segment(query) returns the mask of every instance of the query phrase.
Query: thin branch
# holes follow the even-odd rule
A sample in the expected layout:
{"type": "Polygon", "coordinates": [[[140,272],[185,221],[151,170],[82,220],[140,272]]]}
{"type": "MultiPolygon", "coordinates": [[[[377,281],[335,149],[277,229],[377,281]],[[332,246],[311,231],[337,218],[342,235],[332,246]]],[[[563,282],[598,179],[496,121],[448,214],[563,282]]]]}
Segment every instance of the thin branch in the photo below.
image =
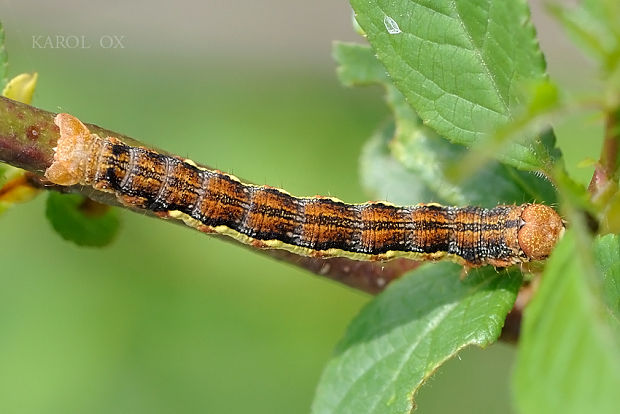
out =
{"type": "Polygon", "coordinates": [[[515,344],[517,343],[520,337],[523,313],[529,303],[536,292],[540,280],[540,276],[531,282],[524,284],[519,290],[513,309],[508,313],[499,339],[504,342],[515,344]]]}
{"type": "Polygon", "coordinates": [[[607,186],[617,178],[618,162],[618,152],[620,148],[620,110],[612,110],[607,113],[605,124],[605,135],[600,157],[599,161],[596,166],[595,170],[588,189],[593,196],[595,198],[605,192],[607,186]]]}
{"type": "MultiPolygon", "coordinates": [[[[25,177],[32,187],[67,193],[77,193],[97,202],[132,210],[128,206],[120,204],[113,194],[98,191],[90,187],[79,186],[67,187],[52,184],[43,177],[44,172],[52,162],[55,146],[61,133],[53,121],[56,114],[4,98],[0,96],[0,161],[31,171],[25,177]]],[[[301,256],[282,250],[256,249],[225,236],[215,234],[210,237],[217,237],[309,271],[362,291],[373,294],[379,293],[392,281],[420,265],[420,262],[401,258],[385,262],[357,261],[346,258],[327,258],[323,259],[301,256]]],[[[526,285],[519,294],[515,307],[508,316],[500,339],[507,342],[516,342],[519,335],[522,311],[531,296],[531,289],[526,285]]],[[[86,124],[89,129],[101,136],[114,136],[133,145],[145,145],[129,137],[91,124],[86,124]]],[[[140,214],[147,214],[154,218],[162,219],[148,211],[139,210],[140,214]]],[[[182,224],[176,220],[167,220],[173,223],[182,224]]]]}
{"type": "MultiPolygon", "coordinates": [[[[113,195],[82,186],[66,187],[52,185],[41,176],[52,162],[54,151],[60,132],[53,120],[56,114],[46,111],[2,97],[0,97],[0,161],[22,168],[33,173],[29,176],[29,180],[33,185],[50,190],[79,193],[95,201],[128,209],[128,207],[120,204],[113,195]]],[[[306,257],[279,250],[255,249],[224,236],[215,236],[251,249],[255,251],[283,261],[360,290],[374,294],[379,292],[390,282],[410,270],[418,266],[420,262],[404,259],[400,259],[384,262],[357,261],[346,258],[331,258],[325,259],[306,257]]],[[[145,145],[127,136],[90,124],[86,124],[91,131],[101,136],[113,136],[133,145],[145,145]]]]}

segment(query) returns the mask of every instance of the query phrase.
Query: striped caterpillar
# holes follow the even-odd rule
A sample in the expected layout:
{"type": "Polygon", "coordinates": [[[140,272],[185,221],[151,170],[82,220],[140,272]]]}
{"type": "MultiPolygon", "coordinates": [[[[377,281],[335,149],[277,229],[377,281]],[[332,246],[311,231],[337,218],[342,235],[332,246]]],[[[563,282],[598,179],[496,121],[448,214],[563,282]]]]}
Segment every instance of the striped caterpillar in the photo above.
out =
{"type": "Polygon", "coordinates": [[[90,132],[84,124],[70,114],[58,114],[54,120],[60,129],[60,135],[52,163],[45,172],[45,177],[53,183],[65,186],[80,184],[114,194],[122,204],[133,208],[149,210],[161,217],[179,219],[202,232],[223,234],[258,248],[284,249],[299,255],[318,257],[340,256],[360,260],[385,260],[402,257],[418,260],[436,260],[447,258],[468,267],[476,267],[488,264],[498,267],[547,258],[564,231],[563,221],[553,209],[542,204],[500,205],[491,209],[475,207],[446,207],[436,204],[421,204],[413,206],[396,206],[383,202],[348,204],[336,199],[323,197],[294,197],[282,190],[270,187],[245,184],[232,175],[200,167],[191,161],[162,154],[150,149],[128,145],[113,137],[102,138],[90,132]]]}

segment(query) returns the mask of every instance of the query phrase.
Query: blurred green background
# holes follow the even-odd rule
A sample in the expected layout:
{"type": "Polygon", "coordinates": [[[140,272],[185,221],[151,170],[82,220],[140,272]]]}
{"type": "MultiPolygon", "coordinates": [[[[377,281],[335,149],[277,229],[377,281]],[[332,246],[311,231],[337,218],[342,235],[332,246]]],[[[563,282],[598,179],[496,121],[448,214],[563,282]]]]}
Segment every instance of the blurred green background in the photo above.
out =
{"type": "MultiPolygon", "coordinates": [[[[60,239],[45,220],[43,195],[33,202],[16,207],[0,218],[0,413],[308,413],[319,374],[350,320],[371,297],[260,255],[184,228],[123,211],[123,228],[115,243],[104,249],[79,248],[60,239]]],[[[27,70],[40,72],[34,104],[50,111],[62,111],[259,183],[282,187],[297,195],[331,194],[353,203],[368,199],[358,183],[357,161],[363,142],[388,115],[379,89],[353,90],[339,86],[330,57],[330,39],[357,40],[350,26],[350,11],[346,2],[241,1],[233,3],[205,1],[91,3],[67,0],[50,3],[5,0],[0,6],[0,18],[5,25],[11,76],[27,70]],[[41,48],[33,43],[33,36],[84,35],[91,48],[41,48]],[[122,49],[104,49],[97,44],[103,35],[124,36],[122,49]]],[[[509,386],[514,347],[497,344],[486,350],[466,350],[440,370],[423,388],[418,401],[421,412],[509,412],[509,386]]],[[[573,167],[581,158],[597,156],[598,119],[587,115],[557,129],[570,168],[584,183],[591,172],[573,167]],[[580,144],[587,133],[587,146],[580,144]]],[[[564,68],[570,65],[587,74],[588,67],[567,44],[557,40],[557,29],[534,8],[552,73],[562,82],[571,78],[564,68]]],[[[571,85],[576,91],[589,88],[584,82],[571,85]]]]}

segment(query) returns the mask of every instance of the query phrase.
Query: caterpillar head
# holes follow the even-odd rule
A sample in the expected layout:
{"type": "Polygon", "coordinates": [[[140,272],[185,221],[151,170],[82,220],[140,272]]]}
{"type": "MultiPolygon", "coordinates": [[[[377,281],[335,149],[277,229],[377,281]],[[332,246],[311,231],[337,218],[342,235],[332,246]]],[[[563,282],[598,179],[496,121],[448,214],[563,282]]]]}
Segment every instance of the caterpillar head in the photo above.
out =
{"type": "Polygon", "coordinates": [[[564,222],[555,210],[545,205],[539,204],[530,204],[525,206],[521,214],[522,225],[518,232],[518,241],[522,251],[531,260],[542,260],[547,258],[551,253],[556,243],[563,235],[565,231],[565,227],[564,222]]]}

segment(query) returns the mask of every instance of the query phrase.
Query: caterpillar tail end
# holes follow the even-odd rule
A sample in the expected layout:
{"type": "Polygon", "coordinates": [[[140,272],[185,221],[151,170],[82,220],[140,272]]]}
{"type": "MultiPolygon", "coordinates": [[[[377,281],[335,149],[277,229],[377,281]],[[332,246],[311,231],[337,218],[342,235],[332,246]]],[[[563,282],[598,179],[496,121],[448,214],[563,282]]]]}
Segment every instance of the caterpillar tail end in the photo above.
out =
{"type": "Polygon", "coordinates": [[[80,161],[84,158],[75,153],[85,153],[89,148],[90,143],[94,139],[89,130],[80,120],[73,116],[65,113],[60,113],[54,119],[55,124],[60,128],[60,137],[58,140],[52,164],[46,170],[44,174],[47,179],[55,184],[66,186],[74,185],[79,183],[84,171],[84,167],[80,161]]]}

